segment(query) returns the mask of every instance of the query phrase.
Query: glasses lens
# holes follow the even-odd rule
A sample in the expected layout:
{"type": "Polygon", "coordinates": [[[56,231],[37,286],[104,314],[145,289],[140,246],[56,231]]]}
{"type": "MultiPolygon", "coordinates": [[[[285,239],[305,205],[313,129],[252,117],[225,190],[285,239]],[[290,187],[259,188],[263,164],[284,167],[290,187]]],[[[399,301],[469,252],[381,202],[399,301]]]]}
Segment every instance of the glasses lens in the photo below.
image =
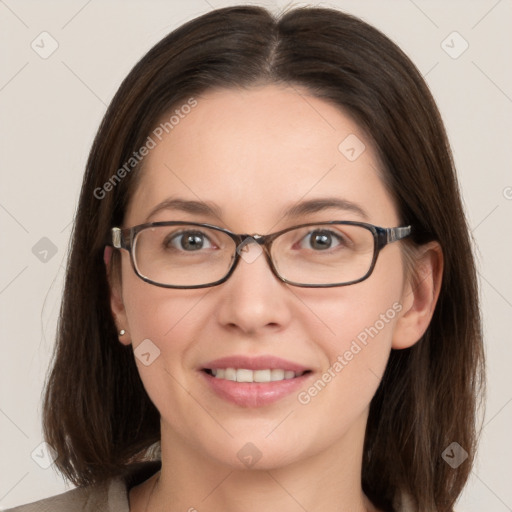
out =
{"type": "Polygon", "coordinates": [[[315,285],[342,284],[361,279],[367,274],[371,267],[374,254],[374,237],[371,231],[363,226],[336,224],[322,224],[294,229],[284,233],[274,241],[271,252],[273,261],[277,271],[283,278],[293,283],[315,285]]]}
{"type": "Polygon", "coordinates": [[[200,226],[190,225],[172,225],[170,226],[156,226],[144,229],[136,235],[133,246],[133,252],[135,267],[141,276],[155,283],[172,286],[194,286],[203,285],[215,282],[223,278],[228,272],[234,258],[236,244],[230,237],[221,231],[200,226]]]}

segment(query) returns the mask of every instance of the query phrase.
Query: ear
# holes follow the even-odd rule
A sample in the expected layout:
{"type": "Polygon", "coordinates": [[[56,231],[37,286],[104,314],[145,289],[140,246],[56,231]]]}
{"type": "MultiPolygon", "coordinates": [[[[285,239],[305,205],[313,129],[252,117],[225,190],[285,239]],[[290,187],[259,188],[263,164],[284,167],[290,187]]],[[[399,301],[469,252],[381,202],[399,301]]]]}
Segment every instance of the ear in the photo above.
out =
{"type": "Polygon", "coordinates": [[[441,247],[438,242],[431,242],[420,247],[412,257],[414,267],[405,284],[401,300],[403,308],[394,330],[392,348],[397,349],[409,348],[420,340],[430,324],[439,295],[442,281],[443,267],[443,255],[441,247]]]}
{"type": "Polygon", "coordinates": [[[110,301],[111,309],[114,319],[120,342],[125,345],[129,345],[131,343],[126,312],[124,305],[122,293],[122,285],[120,269],[114,268],[114,264],[111,260],[112,252],[113,251],[112,247],[106,246],[104,253],[104,260],[106,268],[107,278],[110,290],[110,301]],[[122,329],[126,333],[122,335],[119,334],[122,329]]]}

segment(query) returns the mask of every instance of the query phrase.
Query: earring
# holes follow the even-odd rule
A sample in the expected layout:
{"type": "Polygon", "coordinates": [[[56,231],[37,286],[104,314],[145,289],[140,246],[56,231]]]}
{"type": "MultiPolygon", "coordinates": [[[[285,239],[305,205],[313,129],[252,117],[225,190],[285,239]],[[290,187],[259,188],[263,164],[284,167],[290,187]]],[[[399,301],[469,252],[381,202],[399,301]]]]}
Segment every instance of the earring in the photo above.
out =
{"type": "Polygon", "coordinates": [[[127,332],[123,329],[121,329],[119,332],[119,336],[122,336],[127,332]]]}

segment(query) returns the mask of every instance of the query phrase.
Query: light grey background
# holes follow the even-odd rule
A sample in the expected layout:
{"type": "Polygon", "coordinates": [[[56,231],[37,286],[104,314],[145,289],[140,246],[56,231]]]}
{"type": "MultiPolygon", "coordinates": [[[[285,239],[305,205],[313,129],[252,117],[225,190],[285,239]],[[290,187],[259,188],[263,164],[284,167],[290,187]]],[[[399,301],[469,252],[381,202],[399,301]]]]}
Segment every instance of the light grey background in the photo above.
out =
{"type": "MultiPolygon", "coordinates": [[[[216,0],[172,1],[108,1],[92,0],[44,1],[0,0],[0,46],[2,53],[0,70],[1,154],[0,222],[1,230],[0,304],[1,324],[0,395],[0,509],[58,494],[70,488],[52,468],[43,469],[45,457],[41,447],[41,392],[53,345],[68,241],[87,154],[103,113],[120,83],[139,58],[170,31],[190,19],[209,10],[239,3],[216,0]],[[47,59],[39,55],[50,50],[53,38],[59,46],[47,59]]],[[[512,315],[512,241],[511,234],[512,204],[511,140],[512,110],[512,4],[511,0],[437,1],[418,0],[308,2],[308,5],[335,7],[360,16],[386,33],[409,55],[426,78],[443,115],[453,149],[468,216],[477,246],[488,363],[488,402],[478,463],[456,511],[512,511],[511,431],[512,419],[511,337],[509,320],[512,315]]],[[[278,1],[252,3],[278,9],[289,4],[278,1]]]]}

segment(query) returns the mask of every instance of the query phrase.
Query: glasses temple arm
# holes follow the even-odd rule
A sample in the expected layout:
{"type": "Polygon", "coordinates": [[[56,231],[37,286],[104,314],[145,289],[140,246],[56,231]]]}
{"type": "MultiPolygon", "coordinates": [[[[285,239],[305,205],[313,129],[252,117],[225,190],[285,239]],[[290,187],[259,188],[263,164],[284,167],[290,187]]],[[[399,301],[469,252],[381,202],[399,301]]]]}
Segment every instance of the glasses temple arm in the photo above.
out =
{"type": "Polygon", "coordinates": [[[112,246],[117,249],[121,249],[122,247],[122,236],[121,229],[117,227],[113,227],[111,231],[112,237],[112,246]]]}
{"type": "Polygon", "coordinates": [[[410,235],[412,230],[410,224],[409,226],[389,228],[386,229],[386,243],[391,243],[402,239],[410,235]]]}

